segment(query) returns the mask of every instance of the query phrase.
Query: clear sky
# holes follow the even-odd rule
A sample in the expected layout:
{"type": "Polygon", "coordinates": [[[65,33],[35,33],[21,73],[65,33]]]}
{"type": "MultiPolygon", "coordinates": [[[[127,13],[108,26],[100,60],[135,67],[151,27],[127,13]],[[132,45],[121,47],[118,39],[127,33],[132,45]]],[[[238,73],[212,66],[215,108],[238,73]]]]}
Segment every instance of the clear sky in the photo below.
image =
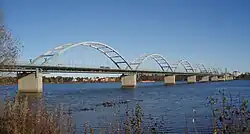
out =
{"type": "MultiPolygon", "coordinates": [[[[117,50],[124,56],[126,60],[131,61],[142,54],[149,53],[157,53],[163,55],[170,63],[174,63],[178,60],[185,59],[194,64],[199,63],[203,63],[208,67],[216,66],[222,68],[228,67],[231,70],[250,71],[250,0],[39,0],[4,0],[1,3],[4,10],[5,18],[5,23],[12,32],[14,36],[20,39],[24,47],[21,59],[26,60],[33,58],[58,45],[72,42],[93,41],[103,42],[111,46],[117,50]]],[[[90,62],[99,66],[104,64],[111,65],[112,63],[96,51],[93,51],[87,48],[79,48],[71,51],[63,60],[68,60],[73,59],[84,64],[90,62]]],[[[149,61],[147,67],[156,65],[153,61],[149,61]]]]}

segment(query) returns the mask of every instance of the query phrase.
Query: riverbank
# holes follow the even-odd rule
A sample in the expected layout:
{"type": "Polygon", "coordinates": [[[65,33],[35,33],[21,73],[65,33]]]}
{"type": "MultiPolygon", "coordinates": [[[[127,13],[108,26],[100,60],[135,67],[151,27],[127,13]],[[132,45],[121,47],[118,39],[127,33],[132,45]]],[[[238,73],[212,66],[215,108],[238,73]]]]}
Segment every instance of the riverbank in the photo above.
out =
{"type": "Polygon", "coordinates": [[[17,80],[16,77],[0,77],[0,86],[7,85],[13,85],[17,84],[17,80]]]}

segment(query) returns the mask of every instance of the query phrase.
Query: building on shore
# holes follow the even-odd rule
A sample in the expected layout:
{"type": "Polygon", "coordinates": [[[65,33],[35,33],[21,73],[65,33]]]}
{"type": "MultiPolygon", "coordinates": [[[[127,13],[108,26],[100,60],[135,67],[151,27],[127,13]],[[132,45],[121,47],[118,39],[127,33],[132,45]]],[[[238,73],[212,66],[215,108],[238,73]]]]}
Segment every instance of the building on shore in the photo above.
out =
{"type": "Polygon", "coordinates": [[[237,77],[242,74],[241,72],[237,71],[233,71],[233,76],[236,77],[237,77]]]}

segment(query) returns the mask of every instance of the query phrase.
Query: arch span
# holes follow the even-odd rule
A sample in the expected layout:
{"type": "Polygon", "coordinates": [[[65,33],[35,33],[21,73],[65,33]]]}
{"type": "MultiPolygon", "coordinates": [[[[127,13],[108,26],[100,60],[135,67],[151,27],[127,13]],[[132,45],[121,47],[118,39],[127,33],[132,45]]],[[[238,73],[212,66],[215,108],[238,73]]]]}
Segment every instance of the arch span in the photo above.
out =
{"type": "Polygon", "coordinates": [[[187,73],[189,72],[193,72],[191,73],[195,72],[195,71],[191,64],[189,64],[191,63],[186,60],[179,60],[176,65],[175,63],[174,65],[173,69],[174,67],[174,72],[176,72],[176,71],[180,64],[181,65],[182,65],[187,73]]]}
{"type": "Polygon", "coordinates": [[[34,64],[39,60],[44,58],[44,61],[40,64],[42,65],[46,64],[46,63],[56,57],[62,54],[66,51],[72,48],[80,46],[86,46],[97,50],[102,53],[107,57],[120,69],[121,69],[121,64],[126,64],[126,66],[130,69],[132,69],[130,65],[128,63],[116,50],[109,46],[103,43],[97,42],[82,42],[80,43],[71,43],[55,47],[54,49],[50,50],[34,59],[34,60],[30,62],[30,64],[34,64]]]}
{"type": "Polygon", "coordinates": [[[147,54],[140,56],[141,57],[135,59],[135,60],[130,63],[131,68],[137,70],[142,63],[147,59],[150,58],[154,60],[160,67],[162,71],[166,71],[171,70],[169,71],[173,72],[173,70],[169,63],[167,61],[164,57],[158,54],[147,54]]]}
{"type": "Polygon", "coordinates": [[[217,69],[219,73],[219,74],[223,74],[224,73],[222,69],[221,68],[217,68],[217,69]]]}
{"type": "Polygon", "coordinates": [[[217,68],[212,67],[211,70],[213,74],[217,74],[217,75],[221,74],[220,70],[221,69],[217,68]]]}
{"type": "Polygon", "coordinates": [[[197,68],[199,69],[200,73],[208,73],[208,71],[205,66],[204,64],[197,64],[197,68]]]}

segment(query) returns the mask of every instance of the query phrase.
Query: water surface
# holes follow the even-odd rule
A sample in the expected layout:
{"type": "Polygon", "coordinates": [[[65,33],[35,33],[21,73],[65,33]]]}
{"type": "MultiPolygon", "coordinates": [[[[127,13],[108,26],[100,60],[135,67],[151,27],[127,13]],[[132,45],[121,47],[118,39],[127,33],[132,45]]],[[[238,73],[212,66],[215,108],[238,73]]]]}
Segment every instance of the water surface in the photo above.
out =
{"type": "MultiPolygon", "coordinates": [[[[162,82],[150,83],[138,83],[137,88],[135,89],[120,89],[120,83],[94,83],[72,84],[44,84],[43,100],[45,101],[47,108],[52,109],[56,106],[60,105],[66,109],[70,108],[72,112],[73,118],[79,130],[80,130],[85,122],[88,122],[94,128],[104,127],[108,123],[123,119],[126,109],[133,109],[137,103],[141,106],[143,111],[145,120],[144,121],[145,124],[155,122],[157,123],[163,121],[164,129],[170,132],[179,133],[183,133],[185,125],[187,126],[192,130],[196,129],[203,130],[208,129],[211,119],[211,110],[208,106],[208,102],[207,97],[213,95],[219,91],[224,89],[226,93],[231,93],[234,99],[238,98],[239,92],[241,97],[245,97],[250,101],[250,81],[228,81],[224,82],[203,83],[189,84],[180,84],[172,86],[164,86],[162,82]],[[111,107],[102,104],[105,102],[111,102],[113,106],[111,107]],[[194,117],[196,119],[195,124],[193,121],[194,117]],[[197,114],[193,114],[195,110],[197,114]]],[[[0,87],[0,102],[7,96],[11,96],[14,97],[16,94],[17,86],[8,86],[6,87],[0,87]]]]}

